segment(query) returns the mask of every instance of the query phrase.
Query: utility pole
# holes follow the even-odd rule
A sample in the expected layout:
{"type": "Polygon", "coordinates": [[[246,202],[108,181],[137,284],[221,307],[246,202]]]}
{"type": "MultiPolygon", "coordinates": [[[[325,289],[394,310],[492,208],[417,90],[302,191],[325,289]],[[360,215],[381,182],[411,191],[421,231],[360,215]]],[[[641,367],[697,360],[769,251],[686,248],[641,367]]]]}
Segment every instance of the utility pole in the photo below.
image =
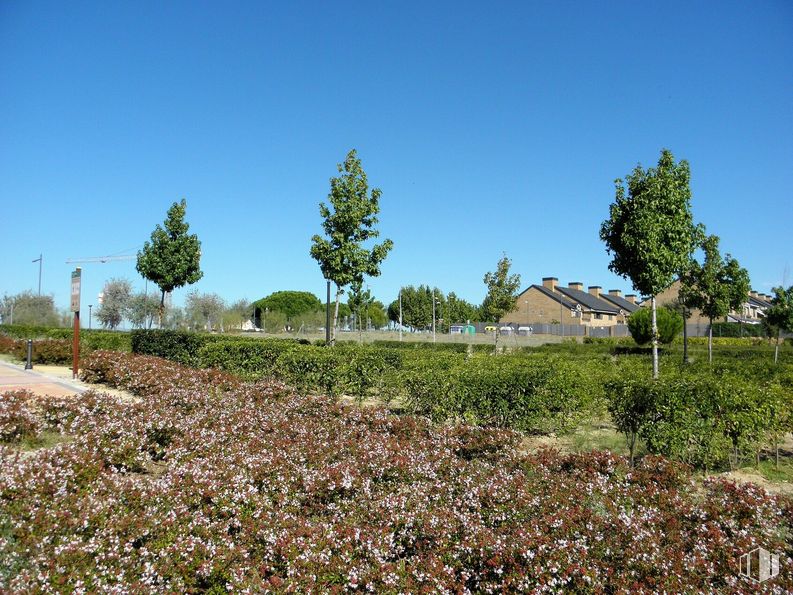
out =
{"type": "Polygon", "coordinates": [[[435,308],[435,292],[433,288],[432,295],[432,325],[433,343],[437,342],[436,341],[436,328],[435,315],[436,317],[435,308]]]}
{"type": "Polygon", "coordinates": [[[40,255],[38,259],[35,259],[31,262],[39,262],[39,266],[38,287],[38,295],[40,298],[41,294],[41,288],[42,268],[43,256],[40,252],[40,255]]]}
{"type": "Polygon", "coordinates": [[[401,289],[400,287],[399,296],[399,340],[402,341],[402,300],[401,289]]]}

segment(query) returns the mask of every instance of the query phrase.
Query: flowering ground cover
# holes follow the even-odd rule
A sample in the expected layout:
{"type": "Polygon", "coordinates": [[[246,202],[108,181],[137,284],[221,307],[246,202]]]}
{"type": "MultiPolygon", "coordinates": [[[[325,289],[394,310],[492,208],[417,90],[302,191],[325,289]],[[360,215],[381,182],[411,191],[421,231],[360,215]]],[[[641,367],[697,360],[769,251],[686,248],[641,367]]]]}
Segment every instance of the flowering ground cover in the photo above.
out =
{"type": "Polygon", "coordinates": [[[549,451],[527,456],[518,451],[519,433],[461,425],[435,425],[420,416],[394,416],[384,409],[343,405],[328,397],[304,395],[275,382],[244,383],[219,371],[189,369],[157,358],[97,351],[84,362],[86,379],[125,389],[141,397],[135,404],[93,392],[74,399],[38,399],[25,392],[0,396],[0,540],[0,591],[29,592],[449,592],[754,592],[793,591],[793,503],[751,485],[740,486],[721,480],[701,481],[683,465],[647,456],[632,471],[624,459],[607,453],[564,455],[549,451]],[[780,555],[780,576],[759,585],[739,576],[738,556],[759,546],[780,555]],[[23,458],[14,444],[43,432],[59,432],[71,439],[23,458]]]}

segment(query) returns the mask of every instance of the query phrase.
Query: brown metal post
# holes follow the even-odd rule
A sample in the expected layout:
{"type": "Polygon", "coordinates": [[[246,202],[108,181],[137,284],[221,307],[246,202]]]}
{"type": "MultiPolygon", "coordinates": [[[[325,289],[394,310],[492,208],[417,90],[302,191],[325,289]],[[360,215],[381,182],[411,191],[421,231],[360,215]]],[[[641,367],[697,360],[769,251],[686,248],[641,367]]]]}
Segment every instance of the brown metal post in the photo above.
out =
{"type": "Polygon", "coordinates": [[[72,348],[73,354],[72,363],[73,379],[76,379],[78,374],[79,360],[79,341],[80,319],[80,315],[79,311],[74,311],[74,320],[73,341],[72,348]]]}

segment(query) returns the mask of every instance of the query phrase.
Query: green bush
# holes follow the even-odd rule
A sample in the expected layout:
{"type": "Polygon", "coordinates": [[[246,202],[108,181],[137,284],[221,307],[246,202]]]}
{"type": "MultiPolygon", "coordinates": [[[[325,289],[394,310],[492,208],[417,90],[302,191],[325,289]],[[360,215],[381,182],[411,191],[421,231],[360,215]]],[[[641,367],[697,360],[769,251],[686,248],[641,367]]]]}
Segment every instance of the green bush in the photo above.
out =
{"type": "Polygon", "coordinates": [[[445,370],[430,364],[413,368],[406,373],[407,403],[414,411],[427,415],[436,421],[457,419],[480,425],[512,428],[532,433],[562,432],[571,429],[581,416],[590,411],[594,405],[596,392],[587,380],[584,370],[576,363],[555,358],[518,358],[514,357],[492,358],[477,357],[445,370]]]}
{"type": "Polygon", "coordinates": [[[649,452],[662,455],[705,469],[737,465],[741,458],[756,453],[761,444],[767,444],[789,430],[791,405],[790,394],[778,385],[749,381],[734,375],[693,374],[663,378],[657,381],[635,378],[612,381],[607,384],[610,400],[609,408],[616,425],[628,437],[629,443],[639,435],[643,439],[649,452]]]}
{"type": "Polygon", "coordinates": [[[198,355],[201,348],[205,343],[203,336],[197,333],[183,331],[161,330],[132,330],[131,335],[131,349],[134,354],[157,356],[190,366],[197,366],[199,362],[198,355]]]}
{"type": "Polygon", "coordinates": [[[322,350],[322,348],[304,347],[294,341],[279,339],[257,339],[239,338],[219,341],[207,342],[200,347],[196,356],[197,366],[208,368],[216,368],[231,373],[248,380],[254,380],[270,376],[279,376],[281,371],[277,363],[281,355],[288,351],[299,350],[322,350]]]}
{"type": "MultiPolygon", "coordinates": [[[[80,329],[80,340],[81,352],[89,352],[95,350],[111,350],[127,352],[131,351],[131,340],[130,333],[97,329],[80,329]]],[[[42,339],[65,340],[71,341],[73,334],[73,329],[35,326],[15,325],[0,325],[0,334],[15,339],[25,340],[30,339],[37,340],[42,339]]]]}
{"type": "MultiPolygon", "coordinates": [[[[677,335],[682,331],[683,325],[683,319],[680,314],[667,308],[657,308],[656,313],[656,318],[659,340],[663,344],[671,344],[677,335]]],[[[652,311],[648,308],[641,308],[631,314],[628,320],[628,327],[631,335],[638,345],[645,345],[651,342],[652,338],[652,311]]]]}
{"type": "MultiPolygon", "coordinates": [[[[466,343],[429,342],[388,340],[376,340],[372,342],[372,346],[394,349],[411,349],[426,350],[449,351],[460,353],[467,353],[469,345],[466,343]]],[[[492,352],[492,346],[489,346],[491,350],[492,352]]]]}

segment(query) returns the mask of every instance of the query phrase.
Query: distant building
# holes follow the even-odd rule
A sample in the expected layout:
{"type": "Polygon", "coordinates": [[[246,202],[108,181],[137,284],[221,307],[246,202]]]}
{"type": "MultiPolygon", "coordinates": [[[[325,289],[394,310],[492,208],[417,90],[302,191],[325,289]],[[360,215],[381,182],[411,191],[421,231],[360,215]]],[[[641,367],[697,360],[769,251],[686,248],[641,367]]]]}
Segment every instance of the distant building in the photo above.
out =
{"type": "Polygon", "coordinates": [[[583,284],[579,282],[570,282],[567,287],[559,286],[557,277],[544,277],[541,285],[533,284],[520,293],[516,302],[516,309],[502,317],[499,322],[503,324],[529,325],[534,324],[549,324],[553,322],[561,322],[566,325],[580,325],[592,327],[600,327],[624,324],[629,314],[640,307],[636,302],[636,296],[632,294],[623,298],[619,290],[610,290],[608,294],[601,293],[601,286],[590,286],[587,291],[583,291],[583,284]]]}
{"type": "MultiPolygon", "coordinates": [[[[766,311],[771,305],[772,296],[751,290],[747,295],[747,299],[739,310],[731,312],[726,316],[713,321],[715,322],[738,322],[746,324],[758,324],[762,322],[766,311]]],[[[665,290],[656,296],[657,305],[662,306],[677,303],[681,282],[677,280],[665,290]]],[[[690,315],[687,320],[688,324],[706,325],[710,322],[707,317],[702,314],[700,310],[695,308],[690,310],[690,315]]],[[[649,299],[641,305],[649,305],[649,299]]]]}

